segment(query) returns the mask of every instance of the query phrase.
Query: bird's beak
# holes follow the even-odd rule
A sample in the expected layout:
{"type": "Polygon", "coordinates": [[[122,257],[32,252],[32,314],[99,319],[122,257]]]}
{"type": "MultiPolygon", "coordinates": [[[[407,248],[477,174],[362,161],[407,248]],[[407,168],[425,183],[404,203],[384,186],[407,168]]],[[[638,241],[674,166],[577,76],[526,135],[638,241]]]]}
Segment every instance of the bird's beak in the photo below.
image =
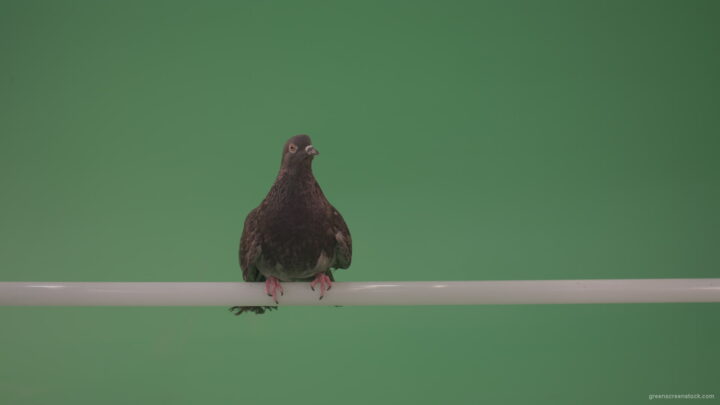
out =
{"type": "Polygon", "coordinates": [[[316,149],[315,149],[313,145],[308,145],[307,147],[306,145],[305,151],[308,155],[312,156],[319,155],[319,151],[316,149]]]}

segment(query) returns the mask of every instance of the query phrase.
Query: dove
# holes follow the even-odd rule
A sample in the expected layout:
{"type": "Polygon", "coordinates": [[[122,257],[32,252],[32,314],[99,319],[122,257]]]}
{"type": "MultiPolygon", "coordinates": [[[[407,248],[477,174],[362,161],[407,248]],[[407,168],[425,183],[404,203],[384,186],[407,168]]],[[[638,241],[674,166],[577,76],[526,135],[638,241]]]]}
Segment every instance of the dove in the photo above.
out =
{"type": "MultiPolygon", "coordinates": [[[[263,201],[246,216],[240,242],[239,257],[243,278],[246,282],[265,282],[265,293],[272,297],[276,305],[284,294],[282,282],[310,281],[310,288],[318,291],[321,300],[331,288],[334,280],[332,269],[349,269],[352,256],[352,240],[348,226],[339,211],[328,201],[313,174],[312,163],[319,152],[313,145],[310,137],[305,134],[293,136],[284,144],[280,168],[275,181],[263,201]]],[[[236,306],[229,309],[237,315],[247,312],[261,314],[268,310],[276,309],[276,306],[236,306]]]]}

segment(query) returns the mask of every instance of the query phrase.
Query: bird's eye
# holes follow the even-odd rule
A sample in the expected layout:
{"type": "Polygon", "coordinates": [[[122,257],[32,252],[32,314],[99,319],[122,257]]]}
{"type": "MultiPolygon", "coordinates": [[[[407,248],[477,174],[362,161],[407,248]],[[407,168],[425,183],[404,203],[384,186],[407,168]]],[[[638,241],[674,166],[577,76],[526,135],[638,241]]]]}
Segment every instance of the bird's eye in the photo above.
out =
{"type": "Polygon", "coordinates": [[[298,149],[296,145],[294,144],[290,144],[288,149],[290,153],[296,153],[297,149],[298,149]]]}

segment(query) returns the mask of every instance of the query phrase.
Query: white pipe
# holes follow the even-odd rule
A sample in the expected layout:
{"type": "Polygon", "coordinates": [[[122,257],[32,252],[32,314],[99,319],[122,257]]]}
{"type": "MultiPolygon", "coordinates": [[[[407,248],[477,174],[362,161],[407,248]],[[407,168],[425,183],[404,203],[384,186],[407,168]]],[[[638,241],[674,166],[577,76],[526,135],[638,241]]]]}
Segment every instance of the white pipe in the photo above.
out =
{"type": "MultiPolygon", "coordinates": [[[[708,279],[547,280],[493,281],[336,282],[323,300],[318,300],[319,292],[311,290],[308,283],[283,283],[284,296],[279,297],[281,306],[302,305],[465,305],[492,304],[548,304],[690,302],[720,302],[720,278],[708,279]]],[[[206,306],[273,305],[271,298],[264,294],[264,283],[222,282],[0,282],[0,305],[5,306],[206,306]]]]}

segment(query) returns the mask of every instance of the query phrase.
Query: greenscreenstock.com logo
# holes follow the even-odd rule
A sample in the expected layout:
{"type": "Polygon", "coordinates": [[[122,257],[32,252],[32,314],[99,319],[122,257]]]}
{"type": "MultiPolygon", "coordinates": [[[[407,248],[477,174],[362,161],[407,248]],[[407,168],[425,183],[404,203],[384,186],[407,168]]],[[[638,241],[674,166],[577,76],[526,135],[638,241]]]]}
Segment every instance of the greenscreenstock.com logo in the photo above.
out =
{"type": "Polygon", "coordinates": [[[649,400],[658,399],[715,399],[715,394],[649,394],[649,400]]]}

